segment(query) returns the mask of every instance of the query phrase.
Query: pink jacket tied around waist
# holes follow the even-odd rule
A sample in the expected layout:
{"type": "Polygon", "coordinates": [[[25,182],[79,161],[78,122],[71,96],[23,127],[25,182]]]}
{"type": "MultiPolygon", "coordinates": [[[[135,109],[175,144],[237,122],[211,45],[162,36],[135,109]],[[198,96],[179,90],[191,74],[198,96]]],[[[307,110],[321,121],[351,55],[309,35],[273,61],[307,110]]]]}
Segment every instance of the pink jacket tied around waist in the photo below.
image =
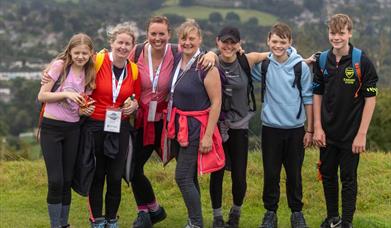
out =
{"type": "MultiPolygon", "coordinates": [[[[166,116],[166,111],[165,109],[164,125],[162,135],[162,143],[161,143],[163,154],[162,156],[164,157],[164,153],[170,153],[165,146],[164,146],[167,140],[171,140],[175,139],[175,116],[179,115],[178,123],[179,127],[177,135],[177,140],[181,147],[186,147],[189,145],[188,136],[188,126],[187,117],[193,117],[201,123],[200,136],[201,141],[205,133],[206,128],[208,121],[209,113],[209,109],[198,111],[183,111],[174,107],[171,112],[170,119],[167,125],[166,116]]],[[[225,166],[225,157],[223,148],[222,143],[222,139],[217,126],[216,124],[212,137],[213,142],[211,151],[207,153],[202,153],[198,150],[198,172],[200,175],[213,172],[219,170],[225,166]]]]}

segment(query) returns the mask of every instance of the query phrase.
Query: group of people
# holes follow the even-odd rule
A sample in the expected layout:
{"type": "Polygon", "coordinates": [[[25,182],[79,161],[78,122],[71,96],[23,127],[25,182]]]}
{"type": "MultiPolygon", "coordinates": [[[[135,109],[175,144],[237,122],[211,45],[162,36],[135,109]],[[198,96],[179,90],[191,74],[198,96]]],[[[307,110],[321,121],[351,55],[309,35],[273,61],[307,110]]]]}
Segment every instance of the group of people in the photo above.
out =
{"type": "Polygon", "coordinates": [[[277,228],[277,212],[280,193],[280,173],[283,165],[285,169],[288,205],[292,212],[291,221],[292,227],[307,227],[303,213],[301,168],[303,163],[305,148],[313,144],[320,146],[320,161],[318,165],[322,178],[328,214],[320,227],[352,227],[357,193],[357,168],[360,153],[365,151],[366,135],[375,105],[377,75],[373,65],[366,55],[360,52],[360,61],[355,63],[356,49],[349,43],[352,33],[352,21],[347,15],[338,14],[331,17],[327,25],[331,49],[317,57],[313,56],[305,61],[314,66],[314,78],[307,64],[292,45],[291,29],[284,23],[276,23],[268,34],[267,43],[271,52],[244,54],[240,46],[240,31],[232,26],[224,27],[216,37],[217,53],[201,51],[202,32],[195,20],[188,20],[177,28],[178,45],[170,43],[171,30],[167,17],[153,16],[147,24],[147,42],[135,46],[135,36],[129,24],[118,24],[107,33],[111,50],[94,53],[91,38],[84,34],[77,34],[72,37],[64,51],[53,60],[45,74],[38,99],[45,103],[40,134],[40,141],[48,175],[48,209],[51,227],[69,227],[68,221],[71,199],[71,188],[88,197],[91,228],[118,227],[118,210],[121,199],[121,179],[126,169],[139,214],[133,224],[133,228],[146,228],[165,219],[167,214],[156,198],[151,182],[144,173],[144,165],[155,150],[165,162],[176,157],[175,178],[188,212],[187,228],[204,227],[197,174],[211,173],[210,194],[213,211],[213,228],[239,227],[241,211],[247,187],[246,180],[249,120],[254,116],[256,108],[252,81],[260,81],[262,85],[262,152],[264,176],[263,197],[265,212],[260,228],[277,228]],[[226,222],[222,211],[223,179],[225,170],[231,170],[233,203],[226,222]],[[338,167],[340,167],[342,186],[342,218],[338,214],[338,167]],[[106,182],[105,209],[103,214],[103,195],[106,182]],[[135,115],[134,128],[129,121],[131,114],[135,115]],[[130,169],[126,163],[131,158],[130,169]]]}

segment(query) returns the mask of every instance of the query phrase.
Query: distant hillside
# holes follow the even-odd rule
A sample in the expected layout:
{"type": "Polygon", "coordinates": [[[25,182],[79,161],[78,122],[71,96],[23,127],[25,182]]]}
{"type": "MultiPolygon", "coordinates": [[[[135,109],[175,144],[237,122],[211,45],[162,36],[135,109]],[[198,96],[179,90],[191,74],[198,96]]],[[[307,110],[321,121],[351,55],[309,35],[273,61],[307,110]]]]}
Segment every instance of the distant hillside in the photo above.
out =
{"type": "Polygon", "coordinates": [[[0,71],[28,71],[40,69],[41,65],[46,63],[62,49],[72,34],[79,32],[84,32],[93,37],[97,50],[107,46],[105,32],[107,27],[124,21],[132,21],[135,25],[136,33],[140,35],[139,42],[144,40],[145,23],[152,14],[166,14],[174,27],[181,23],[187,17],[197,18],[205,32],[204,43],[205,49],[214,47],[214,37],[222,26],[229,24],[240,27],[244,40],[244,50],[266,50],[265,42],[267,33],[271,25],[277,20],[287,22],[293,27],[294,35],[294,44],[305,57],[317,50],[321,50],[328,47],[327,34],[325,23],[328,15],[338,12],[347,13],[354,19],[354,35],[352,42],[362,48],[373,60],[381,76],[382,84],[391,87],[391,20],[391,0],[351,0],[347,1],[325,0],[214,0],[118,0],[112,1],[80,0],[3,0],[0,3],[0,41],[2,45],[0,52],[0,71]]]}
{"type": "MultiPolygon", "coordinates": [[[[47,227],[49,222],[46,203],[47,183],[44,164],[42,160],[36,161],[0,162],[0,227],[47,227]]],[[[391,190],[390,186],[391,174],[391,154],[377,153],[366,153],[361,156],[358,172],[358,195],[357,208],[353,224],[355,228],[391,228],[391,190]]],[[[168,215],[167,219],[160,223],[155,225],[154,228],[171,228],[184,227],[187,218],[186,209],[174,179],[175,162],[172,162],[165,168],[153,158],[146,166],[145,173],[150,178],[160,204],[164,206],[168,215]]],[[[303,194],[304,206],[303,210],[309,227],[318,227],[326,214],[322,185],[317,179],[316,163],[318,159],[318,151],[310,149],[306,151],[303,170],[303,194]]],[[[264,212],[262,201],[263,173],[261,155],[259,151],[250,153],[247,174],[249,180],[240,223],[242,228],[249,228],[258,227],[264,212]]],[[[119,222],[121,227],[130,227],[136,216],[136,206],[130,188],[123,183],[122,190],[122,199],[119,212],[119,222]]],[[[72,200],[70,223],[72,227],[88,227],[89,223],[88,218],[87,199],[74,194],[72,200]]],[[[209,175],[205,175],[199,178],[201,187],[203,212],[205,227],[211,227],[212,221],[212,213],[210,199],[208,191],[209,183],[209,175]]],[[[280,204],[278,211],[278,221],[279,227],[285,228],[290,226],[289,220],[290,212],[288,208],[285,193],[285,175],[282,171],[280,204]]],[[[223,214],[226,219],[232,203],[230,173],[226,172],[223,189],[223,214]]]]}
{"type": "Polygon", "coordinates": [[[210,19],[210,13],[219,13],[224,19],[227,15],[227,13],[231,12],[236,13],[239,17],[241,22],[248,22],[252,18],[258,21],[259,25],[266,26],[271,26],[277,21],[277,17],[268,13],[264,13],[259,11],[253,10],[244,9],[224,8],[214,8],[203,6],[179,7],[181,6],[170,6],[168,7],[164,7],[154,12],[154,15],[174,14],[185,17],[197,19],[210,19]]]}

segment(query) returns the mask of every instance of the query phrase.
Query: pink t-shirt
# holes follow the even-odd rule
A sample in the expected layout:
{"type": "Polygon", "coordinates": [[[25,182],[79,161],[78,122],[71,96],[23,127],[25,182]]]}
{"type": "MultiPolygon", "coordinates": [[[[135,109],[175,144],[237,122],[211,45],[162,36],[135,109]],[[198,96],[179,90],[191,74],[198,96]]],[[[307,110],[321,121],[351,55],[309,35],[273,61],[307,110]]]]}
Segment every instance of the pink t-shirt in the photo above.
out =
{"type": "MultiPolygon", "coordinates": [[[[47,103],[45,107],[45,113],[53,117],[58,120],[69,122],[76,122],[80,120],[79,113],[79,105],[68,99],[66,99],[61,101],[52,103],[47,103]]],[[[80,76],[74,74],[71,67],[71,69],[65,80],[55,92],[70,91],[81,93],[85,92],[85,75],[84,70],[80,76]]],[[[63,60],[57,60],[52,63],[48,72],[49,76],[56,82],[62,72],[64,63],[63,60]]]]}
{"type": "MultiPolygon", "coordinates": [[[[171,72],[173,68],[174,61],[174,57],[169,43],[165,57],[164,57],[159,77],[158,81],[157,92],[154,98],[152,91],[152,83],[150,77],[148,61],[147,62],[148,51],[144,52],[145,48],[140,54],[137,64],[141,81],[141,103],[145,105],[149,103],[152,99],[157,99],[158,103],[163,102],[167,99],[167,96],[169,92],[170,86],[170,80],[171,72]]],[[[156,113],[155,120],[157,121],[162,118],[162,113],[156,113]]],[[[134,58],[135,50],[134,48],[130,55],[132,60],[134,58]]]]}

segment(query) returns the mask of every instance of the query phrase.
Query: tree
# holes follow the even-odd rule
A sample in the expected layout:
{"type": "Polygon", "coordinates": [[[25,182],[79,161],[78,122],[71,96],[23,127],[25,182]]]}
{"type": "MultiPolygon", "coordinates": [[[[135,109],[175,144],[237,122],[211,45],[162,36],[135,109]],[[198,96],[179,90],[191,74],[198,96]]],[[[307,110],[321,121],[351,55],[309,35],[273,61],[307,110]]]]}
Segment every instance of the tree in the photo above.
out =
{"type": "Polygon", "coordinates": [[[213,23],[220,23],[224,20],[223,19],[222,15],[218,12],[213,12],[209,14],[209,21],[213,23]]]}
{"type": "Polygon", "coordinates": [[[245,23],[252,26],[258,26],[258,18],[254,17],[253,17],[249,18],[249,20],[245,23]]]}
{"type": "Polygon", "coordinates": [[[227,13],[225,17],[225,19],[229,22],[240,22],[240,16],[234,12],[232,11],[231,11],[227,13]]]}

